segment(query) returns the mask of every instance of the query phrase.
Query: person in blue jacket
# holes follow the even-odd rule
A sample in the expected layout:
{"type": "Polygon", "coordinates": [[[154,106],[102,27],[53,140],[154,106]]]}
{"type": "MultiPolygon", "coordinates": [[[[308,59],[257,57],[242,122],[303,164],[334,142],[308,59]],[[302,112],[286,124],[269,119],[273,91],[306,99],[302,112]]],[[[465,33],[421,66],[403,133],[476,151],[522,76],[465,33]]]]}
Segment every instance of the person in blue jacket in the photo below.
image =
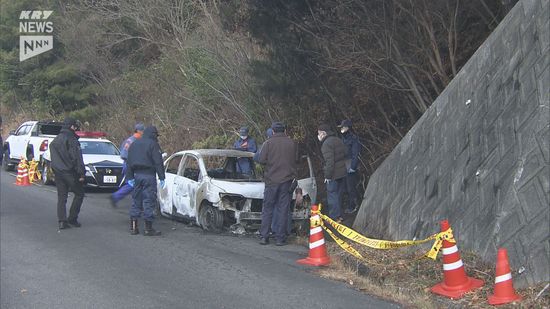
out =
{"type": "Polygon", "coordinates": [[[350,214],[356,212],[358,209],[358,193],[357,189],[358,179],[357,170],[359,161],[360,145],[358,137],[353,130],[352,125],[352,121],[348,119],[342,121],[340,125],[339,125],[342,136],[342,142],[347,146],[348,154],[349,166],[347,166],[347,174],[345,184],[345,191],[348,195],[348,207],[344,211],[345,213],[350,214]]]}
{"type": "MultiPolygon", "coordinates": [[[[128,152],[128,150],[133,142],[142,137],[145,126],[141,123],[137,123],[134,128],[134,133],[123,142],[120,147],[120,156],[123,161],[122,175],[126,175],[128,152]]],[[[125,181],[118,190],[111,195],[111,206],[116,207],[118,202],[133,191],[133,188],[125,181]]]]}
{"type": "MultiPolygon", "coordinates": [[[[257,151],[257,147],[255,139],[251,138],[249,135],[249,131],[248,127],[242,127],[239,131],[239,139],[234,143],[233,148],[239,150],[251,152],[256,153],[257,151]]],[[[248,175],[252,175],[252,169],[253,167],[249,158],[239,158],[237,161],[237,172],[243,174],[248,175]]]]}

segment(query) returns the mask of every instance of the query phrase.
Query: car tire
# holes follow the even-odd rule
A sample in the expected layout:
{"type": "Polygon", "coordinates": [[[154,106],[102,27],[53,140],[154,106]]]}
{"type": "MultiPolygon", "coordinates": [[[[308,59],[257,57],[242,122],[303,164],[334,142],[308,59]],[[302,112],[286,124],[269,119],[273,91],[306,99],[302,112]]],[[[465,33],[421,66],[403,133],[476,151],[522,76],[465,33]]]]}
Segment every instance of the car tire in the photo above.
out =
{"type": "Polygon", "coordinates": [[[10,156],[9,148],[6,148],[4,151],[3,156],[3,160],[2,164],[5,171],[11,171],[14,169],[14,165],[10,164],[10,159],[9,154],[10,156]]]}
{"type": "Polygon", "coordinates": [[[53,184],[52,169],[51,171],[50,165],[48,162],[44,162],[43,165],[42,176],[42,180],[44,185],[49,185],[53,184]]]}
{"type": "Polygon", "coordinates": [[[210,204],[206,203],[202,205],[202,206],[199,212],[199,221],[203,230],[218,233],[222,232],[223,226],[223,216],[224,218],[223,212],[216,208],[210,204]]]}

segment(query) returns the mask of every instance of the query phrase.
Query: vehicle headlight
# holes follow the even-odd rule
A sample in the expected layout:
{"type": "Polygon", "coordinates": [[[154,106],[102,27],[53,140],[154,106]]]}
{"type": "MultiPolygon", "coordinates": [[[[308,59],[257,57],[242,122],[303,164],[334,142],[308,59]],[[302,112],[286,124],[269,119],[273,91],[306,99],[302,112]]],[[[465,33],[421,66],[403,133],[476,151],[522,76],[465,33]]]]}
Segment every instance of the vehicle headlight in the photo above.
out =
{"type": "Polygon", "coordinates": [[[91,172],[96,173],[97,171],[94,166],[90,164],[91,165],[86,165],[85,168],[87,172],[91,172]]]}

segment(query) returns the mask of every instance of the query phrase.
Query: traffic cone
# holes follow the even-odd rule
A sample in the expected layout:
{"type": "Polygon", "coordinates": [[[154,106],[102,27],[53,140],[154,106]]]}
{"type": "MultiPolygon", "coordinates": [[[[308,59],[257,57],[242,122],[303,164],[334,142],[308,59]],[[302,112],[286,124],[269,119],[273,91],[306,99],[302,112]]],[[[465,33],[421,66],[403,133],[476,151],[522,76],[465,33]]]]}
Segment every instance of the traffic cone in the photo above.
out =
{"type": "MultiPolygon", "coordinates": [[[[453,299],[457,299],[463,296],[467,292],[480,287],[485,283],[481,280],[469,277],[466,275],[463,263],[460,256],[456,243],[452,243],[444,239],[442,244],[443,260],[444,281],[435,285],[430,289],[433,293],[445,296],[453,299]]],[[[440,221],[441,231],[444,232],[450,228],[449,222],[446,220],[440,221]]]]}
{"type": "Polygon", "coordinates": [[[488,303],[492,305],[497,305],[504,304],[516,301],[521,299],[521,296],[516,293],[513,286],[513,282],[510,268],[508,260],[507,251],[505,248],[501,248],[498,250],[496,267],[495,278],[494,294],[488,296],[488,303]]]}
{"type": "Polygon", "coordinates": [[[29,181],[28,172],[26,161],[22,158],[19,163],[18,166],[18,173],[16,179],[16,183],[14,183],[18,186],[29,186],[31,185],[29,181]]]}
{"type": "Polygon", "coordinates": [[[296,262],[299,264],[315,266],[327,266],[330,262],[330,258],[327,253],[324,237],[323,230],[321,226],[321,219],[319,215],[320,213],[318,205],[312,205],[311,209],[310,226],[309,249],[309,253],[307,258],[297,260],[296,262]]]}

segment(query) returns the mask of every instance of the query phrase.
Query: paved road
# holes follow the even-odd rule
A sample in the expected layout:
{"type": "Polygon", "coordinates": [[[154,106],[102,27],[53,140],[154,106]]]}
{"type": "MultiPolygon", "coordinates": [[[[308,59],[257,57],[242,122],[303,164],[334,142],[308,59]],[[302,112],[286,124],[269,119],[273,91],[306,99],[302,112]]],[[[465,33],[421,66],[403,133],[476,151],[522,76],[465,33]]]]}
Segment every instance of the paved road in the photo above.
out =
{"type": "Polygon", "coordinates": [[[319,278],[306,267],[295,264],[295,260],[307,254],[307,248],[295,245],[282,247],[258,245],[254,236],[241,236],[205,234],[200,228],[164,219],[158,219],[155,225],[164,233],[160,238],[128,235],[127,207],[112,209],[108,202],[108,192],[87,192],[80,218],[83,227],[58,231],[55,212],[56,196],[55,187],[45,186],[20,187],[13,185],[15,178],[2,170],[0,177],[0,308],[260,308],[398,308],[399,306],[358,292],[341,283],[319,278]]]}

